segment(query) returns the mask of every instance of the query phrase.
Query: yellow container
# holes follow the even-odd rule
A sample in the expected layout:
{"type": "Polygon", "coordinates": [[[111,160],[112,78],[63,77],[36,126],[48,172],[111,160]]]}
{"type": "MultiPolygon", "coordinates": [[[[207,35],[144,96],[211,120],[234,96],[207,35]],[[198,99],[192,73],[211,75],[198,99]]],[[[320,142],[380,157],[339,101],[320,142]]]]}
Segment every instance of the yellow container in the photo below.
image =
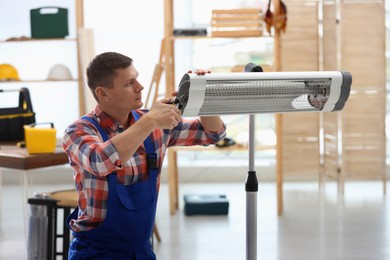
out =
{"type": "Polygon", "coordinates": [[[29,154],[52,153],[55,151],[56,145],[56,130],[53,123],[39,123],[42,124],[50,124],[50,127],[38,127],[35,122],[34,124],[26,125],[24,126],[25,136],[25,142],[27,150],[29,154]]]}

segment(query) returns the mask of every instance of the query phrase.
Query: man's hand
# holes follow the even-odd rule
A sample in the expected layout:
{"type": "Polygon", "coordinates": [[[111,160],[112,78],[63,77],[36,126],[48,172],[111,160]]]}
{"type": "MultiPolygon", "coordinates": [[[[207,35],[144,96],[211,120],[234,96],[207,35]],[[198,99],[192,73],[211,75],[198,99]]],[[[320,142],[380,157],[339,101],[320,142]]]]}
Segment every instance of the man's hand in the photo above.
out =
{"type": "Polygon", "coordinates": [[[171,105],[174,99],[170,98],[164,98],[154,103],[150,109],[150,111],[143,116],[148,118],[155,124],[155,128],[164,129],[172,129],[178,125],[182,118],[181,115],[181,111],[177,108],[176,107],[171,105]]]}
{"type": "Polygon", "coordinates": [[[205,75],[207,73],[211,73],[211,71],[209,70],[201,69],[197,69],[194,71],[190,70],[189,69],[187,73],[193,73],[193,72],[197,74],[198,75],[205,75]]]}

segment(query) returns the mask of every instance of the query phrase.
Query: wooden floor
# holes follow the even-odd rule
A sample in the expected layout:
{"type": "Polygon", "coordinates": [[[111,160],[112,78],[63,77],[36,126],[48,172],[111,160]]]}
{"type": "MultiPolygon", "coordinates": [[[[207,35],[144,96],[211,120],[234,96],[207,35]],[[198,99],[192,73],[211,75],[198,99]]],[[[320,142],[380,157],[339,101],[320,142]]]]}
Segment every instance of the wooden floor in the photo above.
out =
{"type": "MultiPolygon", "coordinates": [[[[257,197],[258,201],[257,216],[258,221],[257,258],[268,260],[278,259],[285,260],[379,260],[390,259],[390,202],[382,193],[382,184],[378,182],[347,182],[345,197],[337,196],[336,186],[332,183],[328,184],[325,190],[320,192],[316,182],[301,183],[291,182],[284,185],[284,209],[283,216],[276,216],[276,191],[274,183],[260,183],[257,197]]],[[[180,186],[180,209],[175,216],[169,215],[167,186],[162,184],[156,221],[162,240],[160,244],[155,239],[154,247],[158,260],[235,260],[246,259],[246,193],[242,183],[226,184],[185,184],[180,186]],[[227,195],[230,206],[228,216],[185,216],[183,212],[183,194],[211,194],[218,193],[227,195]]],[[[0,259],[9,260],[26,259],[21,193],[18,186],[4,185],[1,194],[2,202],[0,244],[0,259]]],[[[36,186],[34,190],[49,191],[71,187],[67,185],[36,186]]]]}

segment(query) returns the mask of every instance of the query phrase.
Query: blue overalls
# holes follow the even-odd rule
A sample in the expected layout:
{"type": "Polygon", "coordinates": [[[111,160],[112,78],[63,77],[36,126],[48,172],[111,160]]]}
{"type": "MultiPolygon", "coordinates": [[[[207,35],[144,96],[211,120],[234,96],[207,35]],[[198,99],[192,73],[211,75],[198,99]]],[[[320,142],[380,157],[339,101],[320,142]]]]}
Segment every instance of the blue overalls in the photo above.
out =
{"type": "MultiPolygon", "coordinates": [[[[98,227],[88,231],[72,232],[74,237],[69,249],[69,259],[73,260],[78,259],[108,260],[109,259],[122,260],[137,259],[154,260],[156,257],[152,250],[150,240],[152,235],[155,218],[157,199],[157,177],[158,173],[155,149],[150,136],[143,142],[148,156],[148,169],[149,177],[147,180],[130,185],[125,185],[117,183],[117,176],[116,172],[112,173],[107,176],[109,188],[108,191],[108,204],[107,213],[104,222],[98,227]]],[[[104,141],[108,140],[108,136],[96,121],[88,117],[82,117],[93,123],[99,131],[104,141]]],[[[77,219],[78,215],[78,209],[77,207],[67,219],[68,226],[71,219],[77,219]]],[[[138,120],[139,116],[133,111],[134,121],[138,120]]]]}

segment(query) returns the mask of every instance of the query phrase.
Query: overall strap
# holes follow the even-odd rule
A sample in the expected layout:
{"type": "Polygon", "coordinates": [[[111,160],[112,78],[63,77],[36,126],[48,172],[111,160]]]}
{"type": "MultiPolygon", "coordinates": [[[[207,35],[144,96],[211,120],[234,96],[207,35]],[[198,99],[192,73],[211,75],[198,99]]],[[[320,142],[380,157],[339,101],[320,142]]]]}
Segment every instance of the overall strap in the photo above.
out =
{"type": "MultiPolygon", "coordinates": [[[[151,137],[150,135],[149,137],[145,139],[144,144],[145,149],[147,154],[147,159],[148,167],[149,171],[157,171],[158,167],[157,166],[157,156],[155,147],[151,137]]],[[[93,123],[99,132],[103,139],[103,141],[107,141],[109,139],[107,134],[98,123],[93,119],[89,117],[85,116],[84,116],[80,119],[83,119],[93,123]]],[[[138,114],[134,111],[132,111],[132,114],[134,118],[134,121],[136,121],[140,118],[138,114]]]]}
{"type": "Polygon", "coordinates": [[[103,139],[103,141],[107,141],[109,139],[107,134],[98,123],[98,122],[91,118],[86,116],[82,116],[84,117],[80,118],[88,121],[94,124],[97,129],[99,132],[103,139]]]}
{"type": "MultiPolygon", "coordinates": [[[[147,154],[147,158],[148,166],[149,171],[157,171],[157,156],[155,146],[151,137],[152,135],[152,134],[147,138],[145,139],[144,144],[145,149],[147,154]]],[[[132,113],[135,123],[140,117],[136,111],[132,111],[132,113]]]]}

